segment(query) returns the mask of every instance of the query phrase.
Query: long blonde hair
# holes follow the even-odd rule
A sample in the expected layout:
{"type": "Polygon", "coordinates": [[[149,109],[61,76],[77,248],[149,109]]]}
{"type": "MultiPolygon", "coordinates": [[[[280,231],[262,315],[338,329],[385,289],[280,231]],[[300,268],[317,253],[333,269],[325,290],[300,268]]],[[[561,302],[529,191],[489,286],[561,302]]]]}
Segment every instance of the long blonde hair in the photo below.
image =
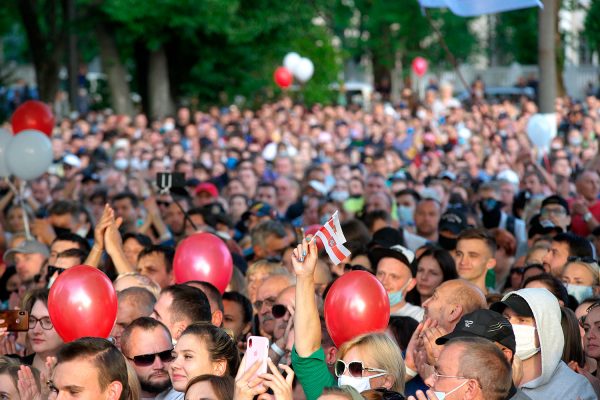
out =
{"type": "Polygon", "coordinates": [[[394,341],[384,333],[371,333],[358,336],[344,343],[340,348],[338,352],[338,358],[343,358],[346,353],[351,349],[358,346],[371,357],[376,365],[369,365],[369,367],[382,369],[388,372],[394,379],[393,386],[389,389],[403,394],[405,387],[405,366],[400,349],[394,341]]]}

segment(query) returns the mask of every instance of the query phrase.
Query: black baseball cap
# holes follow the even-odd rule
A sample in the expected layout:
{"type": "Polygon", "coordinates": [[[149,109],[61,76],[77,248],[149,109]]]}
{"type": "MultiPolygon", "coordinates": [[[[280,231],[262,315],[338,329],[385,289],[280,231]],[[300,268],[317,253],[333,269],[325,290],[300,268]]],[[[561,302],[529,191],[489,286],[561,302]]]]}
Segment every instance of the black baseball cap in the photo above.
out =
{"type": "Polygon", "coordinates": [[[435,344],[442,345],[451,339],[463,337],[481,337],[501,344],[509,349],[514,353],[516,348],[516,342],[514,332],[512,326],[508,320],[499,313],[491,310],[484,309],[480,309],[465,315],[458,322],[453,332],[438,338],[435,344]]]}
{"type": "Polygon", "coordinates": [[[542,201],[540,209],[542,209],[547,205],[554,205],[554,204],[562,206],[565,210],[567,215],[570,215],[569,206],[566,200],[562,197],[558,195],[552,195],[547,197],[542,201]]]}
{"type": "Polygon", "coordinates": [[[438,225],[438,232],[448,231],[455,235],[459,234],[464,230],[468,228],[467,219],[465,213],[455,207],[451,210],[447,211],[441,216],[440,221],[438,225]]]}
{"type": "Polygon", "coordinates": [[[533,311],[525,299],[517,294],[513,293],[500,302],[493,303],[490,307],[490,309],[499,313],[503,312],[506,307],[510,308],[520,316],[527,317],[534,317],[533,311]]]}

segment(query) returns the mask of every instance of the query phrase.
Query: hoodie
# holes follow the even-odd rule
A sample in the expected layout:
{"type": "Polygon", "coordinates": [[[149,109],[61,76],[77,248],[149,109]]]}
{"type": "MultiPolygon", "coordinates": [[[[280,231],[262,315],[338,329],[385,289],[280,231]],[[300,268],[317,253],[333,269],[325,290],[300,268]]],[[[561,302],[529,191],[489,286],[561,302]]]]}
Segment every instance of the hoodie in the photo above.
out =
{"type": "Polygon", "coordinates": [[[561,325],[561,315],[559,303],[555,296],[545,289],[535,288],[528,288],[508,293],[503,297],[503,301],[512,295],[518,295],[526,301],[533,312],[541,349],[542,371],[539,377],[522,385],[520,389],[533,400],[567,399],[596,400],[597,398],[592,386],[586,378],[571,370],[561,359],[564,346],[564,337],[561,325]]]}

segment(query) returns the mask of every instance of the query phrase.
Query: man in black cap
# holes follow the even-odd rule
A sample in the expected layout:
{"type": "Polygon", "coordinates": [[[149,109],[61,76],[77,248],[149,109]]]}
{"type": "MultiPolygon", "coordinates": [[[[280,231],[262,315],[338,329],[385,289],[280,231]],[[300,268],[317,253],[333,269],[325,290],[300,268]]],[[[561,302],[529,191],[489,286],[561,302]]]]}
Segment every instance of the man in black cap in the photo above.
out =
{"type": "MultiPolygon", "coordinates": [[[[516,348],[516,342],[512,326],[508,320],[500,314],[494,311],[485,309],[481,309],[465,315],[461,319],[456,326],[453,332],[439,338],[434,342],[438,345],[443,345],[450,340],[455,338],[472,337],[480,337],[488,340],[494,343],[504,354],[508,362],[512,364],[516,348]]],[[[513,384],[506,399],[515,400],[527,400],[531,398],[526,395],[513,384]]]]}
{"type": "Polygon", "coordinates": [[[552,238],[558,234],[564,232],[563,228],[560,226],[555,224],[552,220],[548,219],[542,219],[541,214],[536,214],[531,218],[529,223],[528,238],[528,247],[530,248],[534,246],[539,239],[545,239],[552,238]]]}
{"type": "Polygon", "coordinates": [[[550,222],[554,226],[560,227],[564,233],[568,231],[571,224],[571,218],[567,201],[559,195],[552,195],[545,198],[541,203],[540,216],[540,223],[544,226],[548,226],[547,222],[550,222]]]}
{"type": "Polygon", "coordinates": [[[395,245],[388,248],[382,247],[376,247],[371,251],[376,273],[376,277],[382,284],[386,290],[390,301],[391,314],[395,316],[404,316],[412,318],[419,322],[423,319],[424,311],[421,307],[415,306],[406,301],[406,294],[414,288],[416,284],[416,268],[412,265],[415,257],[412,251],[400,245],[395,245]]]}
{"type": "Polygon", "coordinates": [[[450,252],[454,256],[454,252],[456,248],[457,240],[459,234],[468,227],[466,216],[460,209],[456,208],[447,211],[441,216],[438,228],[438,244],[443,248],[450,252]]]}

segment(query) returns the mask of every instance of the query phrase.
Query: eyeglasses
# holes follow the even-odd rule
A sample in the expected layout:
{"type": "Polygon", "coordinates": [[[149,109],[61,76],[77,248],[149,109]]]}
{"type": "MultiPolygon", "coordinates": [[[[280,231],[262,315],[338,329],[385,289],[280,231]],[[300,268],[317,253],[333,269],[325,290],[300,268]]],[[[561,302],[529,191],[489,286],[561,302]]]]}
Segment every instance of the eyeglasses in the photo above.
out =
{"type": "Polygon", "coordinates": [[[161,362],[166,363],[172,362],[174,360],[173,349],[169,349],[158,353],[147,354],[135,356],[128,359],[133,361],[136,365],[141,367],[148,366],[152,365],[157,357],[160,358],[161,362]]]}
{"type": "Polygon", "coordinates": [[[267,307],[268,308],[272,308],[276,300],[274,297],[270,297],[264,300],[258,300],[254,302],[254,308],[258,311],[262,310],[263,305],[267,307]]]}
{"type": "Polygon", "coordinates": [[[541,271],[545,271],[543,264],[538,263],[534,263],[522,267],[518,267],[512,268],[510,272],[511,274],[516,273],[522,275],[523,275],[528,271],[532,269],[540,269],[541,271]]]}
{"type": "Polygon", "coordinates": [[[33,330],[39,321],[41,327],[45,330],[49,330],[53,329],[53,325],[50,318],[48,317],[37,318],[33,316],[29,316],[29,330],[33,330]]]}
{"type": "Polygon", "coordinates": [[[575,256],[570,256],[567,258],[567,262],[580,262],[588,264],[597,263],[598,263],[598,261],[592,257],[588,256],[583,257],[575,256]]]}
{"type": "Polygon", "coordinates": [[[442,378],[462,379],[472,379],[470,378],[469,378],[461,376],[457,376],[445,375],[438,373],[437,369],[435,367],[433,370],[433,379],[437,381],[438,380],[442,378]]]}
{"type": "Polygon", "coordinates": [[[559,216],[566,215],[566,211],[565,209],[561,207],[561,208],[552,209],[544,208],[540,211],[540,215],[543,216],[551,216],[549,215],[559,216]]]}
{"type": "Polygon", "coordinates": [[[286,306],[281,304],[274,304],[272,308],[272,313],[273,317],[277,319],[281,318],[286,314],[287,310],[286,306]]]}
{"type": "Polygon", "coordinates": [[[334,366],[335,376],[338,377],[343,376],[347,369],[352,377],[362,377],[363,371],[374,372],[387,373],[387,371],[380,369],[364,367],[363,362],[361,361],[352,361],[347,364],[342,360],[337,360],[334,366]]]}
{"type": "Polygon", "coordinates": [[[171,202],[166,201],[156,200],[156,203],[158,207],[162,206],[167,207],[171,205],[171,202]]]}

